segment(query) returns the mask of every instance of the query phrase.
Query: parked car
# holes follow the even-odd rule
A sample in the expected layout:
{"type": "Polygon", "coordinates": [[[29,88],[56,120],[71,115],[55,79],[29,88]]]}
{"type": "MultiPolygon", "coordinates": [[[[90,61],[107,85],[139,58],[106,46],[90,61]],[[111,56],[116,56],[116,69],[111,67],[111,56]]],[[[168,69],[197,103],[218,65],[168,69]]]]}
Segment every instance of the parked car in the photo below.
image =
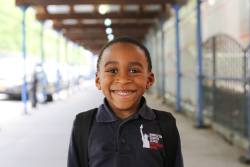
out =
{"type": "MultiPolygon", "coordinates": [[[[9,98],[20,99],[21,99],[23,81],[24,71],[24,62],[22,57],[20,56],[0,56],[0,93],[5,94],[9,96],[9,98]]],[[[38,102],[42,103],[53,100],[53,94],[56,90],[55,86],[55,80],[50,81],[51,77],[51,73],[53,73],[53,71],[49,71],[50,79],[48,76],[42,64],[36,63],[39,62],[35,59],[29,58],[27,58],[25,62],[26,71],[26,75],[27,91],[26,93],[29,98],[31,94],[32,82],[34,76],[37,76],[38,81],[37,84],[37,89],[36,94],[38,102]]]]}
{"type": "MultiPolygon", "coordinates": [[[[2,93],[6,94],[10,97],[12,98],[16,98],[20,99],[21,97],[22,88],[23,80],[23,70],[24,72],[23,60],[21,57],[13,56],[1,56],[0,61],[0,93],[2,93]]],[[[32,70],[30,67],[31,62],[26,61],[26,64],[28,64],[26,70],[26,80],[29,81],[30,79],[30,73],[32,70]]],[[[29,83],[27,83],[27,89],[31,88],[30,87],[29,83]]]]}

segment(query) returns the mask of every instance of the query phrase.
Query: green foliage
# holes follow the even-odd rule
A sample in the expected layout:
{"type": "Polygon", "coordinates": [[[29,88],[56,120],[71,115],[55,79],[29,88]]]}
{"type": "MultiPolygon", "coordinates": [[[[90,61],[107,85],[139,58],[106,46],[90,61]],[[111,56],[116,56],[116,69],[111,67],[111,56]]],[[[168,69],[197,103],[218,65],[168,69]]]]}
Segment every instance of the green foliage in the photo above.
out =
{"type": "MultiPolygon", "coordinates": [[[[0,31],[0,52],[15,53],[22,53],[22,12],[20,8],[15,5],[15,0],[10,0],[6,1],[4,0],[0,1],[0,24],[1,22],[0,31]]],[[[45,60],[48,59],[60,60],[60,62],[66,62],[72,64],[80,64],[84,63],[84,55],[83,57],[84,50],[71,45],[66,47],[66,42],[64,38],[60,37],[60,41],[58,33],[51,29],[44,26],[44,35],[43,42],[44,54],[45,60]]],[[[31,7],[29,7],[26,12],[26,35],[27,56],[32,56],[40,58],[42,54],[41,53],[41,36],[42,24],[37,21],[35,17],[35,10],[31,7]]]]}
{"type": "Polygon", "coordinates": [[[20,50],[21,42],[21,11],[17,8],[15,7],[14,0],[10,1],[0,1],[0,24],[1,22],[0,31],[0,49],[6,51],[10,50],[14,52],[18,51],[20,50]]]}

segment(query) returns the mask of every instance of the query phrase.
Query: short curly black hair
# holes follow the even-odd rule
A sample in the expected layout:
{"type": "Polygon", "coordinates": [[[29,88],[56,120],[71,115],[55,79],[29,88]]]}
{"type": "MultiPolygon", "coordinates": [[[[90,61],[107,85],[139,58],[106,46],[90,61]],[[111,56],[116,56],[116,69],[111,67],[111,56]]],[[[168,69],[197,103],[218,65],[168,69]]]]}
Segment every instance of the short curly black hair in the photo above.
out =
{"type": "Polygon", "coordinates": [[[97,71],[101,70],[100,69],[100,63],[103,53],[105,50],[106,49],[110,46],[116,43],[127,43],[132,44],[137,46],[144,51],[148,64],[148,70],[151,71],[152,69],[152,64],[150,54],[147,48],[142,44],[136,40],[130,37],[118,37],[104,45],[99,54],[97,61],[97,71]]]}

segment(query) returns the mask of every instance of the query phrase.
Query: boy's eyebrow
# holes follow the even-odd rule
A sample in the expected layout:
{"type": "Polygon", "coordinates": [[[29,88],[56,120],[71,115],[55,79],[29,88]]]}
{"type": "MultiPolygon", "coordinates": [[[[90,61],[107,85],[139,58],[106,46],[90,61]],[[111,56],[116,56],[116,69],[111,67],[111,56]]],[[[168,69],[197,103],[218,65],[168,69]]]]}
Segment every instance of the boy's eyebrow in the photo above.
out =
{"type": "Polygon", "coordinates": [[[139,62],[131,62],[130,61],[129,66],[141,66],[139,67],[143,68],[143,65],[139,62]]]}
{"type": "Polygon", "coordinates": [[[116,61],[109,61],[105,63],[104,66],[105,67],[111,64],[118,64],[118,62],[116,61]]]}
{"type": "MultiPolygon", "coordinates": [[[[141,66],[139,67],[143,68],[143,65],[139,62],[135,61],[137,62],[129,62],[129,66],[141,66]]],[[[109,61],[105,63],[104,66],[105,67],[111,64],[111,65],[114,64],[119,64],[118,61],[109,61]]]]}

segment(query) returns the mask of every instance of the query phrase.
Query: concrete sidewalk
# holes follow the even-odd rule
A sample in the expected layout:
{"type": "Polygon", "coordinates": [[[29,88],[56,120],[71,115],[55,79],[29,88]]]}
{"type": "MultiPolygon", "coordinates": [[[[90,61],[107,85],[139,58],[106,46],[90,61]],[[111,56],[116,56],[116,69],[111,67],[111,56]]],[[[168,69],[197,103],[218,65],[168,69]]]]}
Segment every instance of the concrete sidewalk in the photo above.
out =
{"type": "MultiPolygon", "coordinates": [[[[102,101],[102,95],[93,87],[89,86],[77,92],[66,99],[57,101],[48,105],[40,106],[38,110],[33,111],[28,115],[24,116],[16,122],[0,130],[0,167],[66,167],[66,163],[68,146],[70,133],[74,117],[78,113],[90,108],[97,107],[102,101]]],[[[185,167],[244,167],[245,165],[240,164],[238,161],[238,157],[244,153],[244,152],[228,144],[224,141],[215,133],[211,130],[198,130],[193,128],[194,123],[179,114],[178,115],[174,114],[177,120],[182,142],[185,167]]],[[[164,106],[154,97],[147,96],[147,100],[150,105],[151,106],[158,109],[169,110],[164,106]]]]}

